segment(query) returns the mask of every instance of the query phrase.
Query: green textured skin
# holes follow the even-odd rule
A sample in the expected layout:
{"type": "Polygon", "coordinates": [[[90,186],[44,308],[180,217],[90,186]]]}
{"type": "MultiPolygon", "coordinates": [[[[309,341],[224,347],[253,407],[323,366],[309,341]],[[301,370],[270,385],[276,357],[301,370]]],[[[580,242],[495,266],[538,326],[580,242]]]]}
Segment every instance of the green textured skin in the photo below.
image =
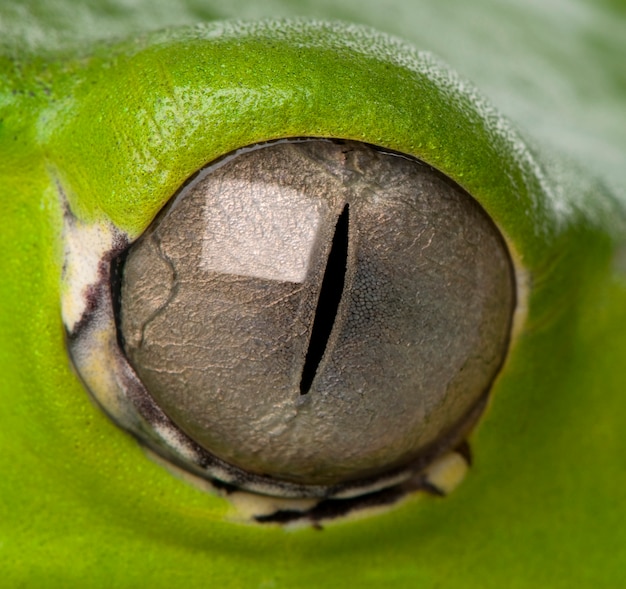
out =
{"type": "Polygon", "coordinates": [[[0,233],[0,561],[1,587],[495,587],[620,587],[626,582],[626,412],[624,408],[626,342],[625,151],[623,104],[626,92],[623,37],[612,24],[625,22],[621,4],[553,3],[552,13],[482,2],[499,36],[486,36],[458,2],[442,2],[437,9],[403,0],[384,10],[374,3],[340,2],[336,5],[278,2],[263,8],[246,1],[224,9],[220,2],[140,3],[124,10],[121,3],[5,2],[0,8],[0,178],[2,225],[0,233]],[[471,440],[476,462],[464,483],[446,499],[416,496],[387,513],[327,525],[323,531],[236,523],[229,502],[188,486],[148,459],[134,440],[111,423],[90,401],[67,359],[60,313],[60,282],[62,259],[60,189],[77,215],[88,221],[109,220],[137,236],[185,179],[206,163],[235,148],[271,138],[307,135],[358,139],[413,154],[445,172],[472,193],[500,227],[528,281],[528,310],[493,393],[491,406],[471,440]],[[437,61],[383,35],[348,26],[306,25],[304,21],[188,27],[147,34],[152,29],[219,17],[299,14],[363,21],[410,38],[417,47],[439,51],[484,84],[499,104],[539,136],[540,151],[530,147],[470,86],[437,61]],[[512,33],[533,30],[539,40],[527,49],[547,88],[543,92],[526,84],[523,64],[510,77],[499,77],[512,55],[524,64],[524,53],[512,33]],[[605,33],[582,35],[581,14],[592,14],[605,33]],[[549,44],[555,21],[564,23],[562,53],[549,44]],[[595,75],[585,94],[577,76],[595,75]],[[497,43],[514,49],[494,54],[497,43]]]}

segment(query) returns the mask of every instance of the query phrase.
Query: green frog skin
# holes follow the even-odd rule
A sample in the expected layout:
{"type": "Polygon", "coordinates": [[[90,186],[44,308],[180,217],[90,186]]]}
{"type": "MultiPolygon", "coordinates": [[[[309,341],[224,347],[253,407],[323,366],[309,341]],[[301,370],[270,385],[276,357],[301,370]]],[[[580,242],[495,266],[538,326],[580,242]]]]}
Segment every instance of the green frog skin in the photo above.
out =
{"type": "Polygon", "coordinates": [[[543,12],[531,6],[479,4],[489,15],[479,27],[463,3],[448,1],[434,7],[398,0],[390,12],[373,3],[276,2],[264,9],[248,1],[229,9],[219,2],[137,3],[130,8],[114,2],[59,2],[8,2],[0,5],[0,182],[2,222],[0,233],[0,568],[3,587],[358,587],[436,588],[620,587],[626,582],[625,474],[626,232],[623,102],[625,98],[623,8],[619,3],[550,2],[543,12]],[[407,495],[390,509],[361,510],[341,519],[287,526],[249,522],[258,505],[250,494],[233,501],[172,474],[93,402],[67,354],[67,328],[90,303],[80,288],[98,281],[97,259],[86,256],[83,241],[104,246],[137,239],[186,180],[205,165],[241,147],[287,137],[325,137],[361,141],[419,158],[453,180],[475,198],[500,230],[511,255],[517,283],[517,304],[508,356],[491,389],[489,405],[469,439],[474,460],[462,483],[444,498],[421,492],[407,495]],[[438,53],[475,81],[516,121],[505,119],[474,86],[424,49],[438,53]],[[535,30],[538,41],[526,54],[513,32],[535,30]],[[498,53],[496,40],[510,37],[510,52],[498,53]],[[549,45],[552,32],[567,49],[549,45]],[[364,25],[409,38],[408,43],[364,25]],[[537,88],[528,86],[535,66],[537,88]],[[212,20],[237,16],[246,21],[212,20]]]}

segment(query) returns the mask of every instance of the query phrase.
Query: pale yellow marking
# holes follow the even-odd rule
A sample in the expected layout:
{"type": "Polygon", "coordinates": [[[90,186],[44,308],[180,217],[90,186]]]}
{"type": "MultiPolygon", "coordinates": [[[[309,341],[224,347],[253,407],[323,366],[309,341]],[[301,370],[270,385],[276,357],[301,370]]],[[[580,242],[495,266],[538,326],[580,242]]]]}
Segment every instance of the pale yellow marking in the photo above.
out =
{"type": "Polygon", "coordinates": [[[68,216],[65,223],[63,236],[65,251],[65,269],[62,284],[62,298],[61,303],[63,320],[67,329],[71,332],[82,317],[87,307],[88,302],[87,295],[89,287],[99,283],[99,266],[104,254],[112,249],[115,235],[112,225],[105,223],[86,224],[68,216]]]}
{"type": "Polygon", "coordinates": [[[73,363],[94,397],[106,408],[107,412],[119,422],[124,423],[127,411],[125,402],[115,375],[116,355],[111,351],[116,344],[114,322],[108,319],[105,326],[100,325],[93,331],[87,346],[75,351],[73,358],[73,363]]]}
{"type": "Polygon", "coordinates": [[[446,495],[453,491],[462,481],[465,477],[469,469],[469,465],[463,456],[456,452],[451,452],[439,458],[424,471],[427,481],[446,495]]]}
{"type": "Polygon", "coordinates": [[[285,510],[292,511],[305,512],[313,508],[321,500],[308,498],[284,498],[256,495],[252,493],[237,491],[227,496],[235,509],[234,517],[238,519],[243,518],[248,520],[252,519],[256,516],[270,515],[276,512],[285,510]]]}
{"type": "Polygon", "coordinates": [[[319,499],[290,499],[260,495],[242,491],[238,491],[228,494],[216,488],[207,480],[175,465],[162,457],[147,447],[142,447],[146,455],[154,462],[163,467],[173,475],[200,490],[228,500],[231,507],[229,516],[232,520],[249,522],[257,516],[270,515],[280,510],[305,511],[313,508],[318,503],[319,499]]]}

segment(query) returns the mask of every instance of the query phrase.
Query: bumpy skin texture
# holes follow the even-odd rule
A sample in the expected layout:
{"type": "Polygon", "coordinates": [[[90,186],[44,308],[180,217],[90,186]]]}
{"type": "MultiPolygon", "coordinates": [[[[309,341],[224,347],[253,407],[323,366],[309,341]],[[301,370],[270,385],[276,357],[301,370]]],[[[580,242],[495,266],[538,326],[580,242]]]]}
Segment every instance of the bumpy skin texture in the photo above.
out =
{"type": "MultiPolygon", "coordinates": [[[[164,6],[139,3],[127,16],[115,3],[4,3],[0,79],[0,184],[3,222],[0,234],[0,407],[0,567],[5,587],[127,587],[148,586],[369,587],[617,587],[626,580],[626,530],[623,526],[626,446],[625,425],[626,284],[623,192],[610,192],[583,167],[533,153],[511,127],[469,86],[438,61],[388,37],[355,27],[287,22],[206,25],[147,34],[145,30],[225,14],[219,2],[200,9],[192,2],[164,6]],[[521,313],[511,353],[493,390],[491,407],[472,438],[476,463],[466,481],[448,499],[414,497],[392,512],[324,528],[291,530],[233,523],[229,503],[188,486],[146,458],[134,440],[117,428],[91,403],[68,361],[60,315],[62,197],[84,222],[111,222],[136,237],[184,180],[209,161],[240,146],[279,137],[306,135],[357,139],[412,154],[443,171],[471,193],[492,217],[509,243],[519,272],[527,277],[527,314],[521,313]],[[127,41],[96,43],[109,35],[127,35],[127,41]]],[[[558,7],[563,36],[583,55],[598,56],[597,67],[605,72],[588,94],[602,90],[608,113],[624,98],[624,74],[614,60],[624,36],[612,35],[611,23],[623,17],[623,9],[573,3],[558,7]],[[608,27],[590,41],[576,34],[586,13],[608,27]]],[[[587,139],[559,132],[547,142],[584,158],[587,166],[603,172],[609,185],[622,186],[624,137],[576,96],[563,114],[567,122],[579,118],[583,129],[597,123],[599,131],[587,139]]],[[[407,0],[398,3],[397,29],[387,15],[380,26],[403,33],[410,18],[412,41],[429,49],[429,24],[454,18],[453,3],[444,3],[439,21],[407,0]]],[[[541,125],[541,109],[532,110],[533,91],[520,88],[510,111],[546,136],[559,125],[541,125]]],[[[378,13],[374,5],[344,2],[326,14],[372,22],[378,13]]],[[[279,4],[267,13],[314,12],[309,6],[279,4]]],[[[569,63],[556,56],[545,61],[567,81],[569,63]]],[[[524,9],[513,6],[500,22],[504,31],[524,9]]],[[[259,16],[259,8],[250,2],[239,15],[259,16]]],[[[550,14],[537,21],[552,36],[550,14]]],[[[484,64],[475,44],[475,72],[484,64]]],[[[494,94],[506,106],[505,90],[494,94]]]]}

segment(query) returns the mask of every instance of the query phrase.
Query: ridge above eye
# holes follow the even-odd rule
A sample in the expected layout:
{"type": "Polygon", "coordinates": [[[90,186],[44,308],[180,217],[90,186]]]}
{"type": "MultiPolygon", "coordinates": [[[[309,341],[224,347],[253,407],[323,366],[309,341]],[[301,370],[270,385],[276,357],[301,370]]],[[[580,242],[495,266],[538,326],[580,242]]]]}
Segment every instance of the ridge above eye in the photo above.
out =
{"type": "Polygon", "coordinates": [[[319,140],[280,141],[241,151],[206,169],[187,185],[129,250],[122,268],[117,324],[126,357],[154,401],[180,430],[208,453],[244,472],[299,485],[334,485],[375,477],[437,455],[463,440],[482,409],[489,388],[506,355],[515,297],[513,273],[507,249],[497,229],[477,203],[455,184],[419,161],[354,142],[319,140]]]}

